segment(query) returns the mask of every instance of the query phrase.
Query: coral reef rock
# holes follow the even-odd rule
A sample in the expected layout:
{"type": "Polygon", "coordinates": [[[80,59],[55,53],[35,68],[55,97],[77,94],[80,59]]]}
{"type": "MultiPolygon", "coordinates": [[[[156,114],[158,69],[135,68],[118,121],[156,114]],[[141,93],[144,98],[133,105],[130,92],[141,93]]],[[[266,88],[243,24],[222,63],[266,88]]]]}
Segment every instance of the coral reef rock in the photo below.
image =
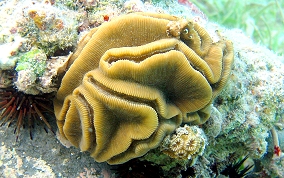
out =
{"type": "Polygon", "coordinates": [[[57,76],[63,72],[67,66],[68,61],[71,55],[65,56],[61,56],[53,57],[48,60],[46,55],[42,50],[36,49],[32,49],[31,51],[24,53],[20,55],[15,69],[18,73],[17,74],[17,79],[14,83],[18,91],[23,92],[27,94],[37,95],[41,93],[49,93],[53,92],[57,90],[57,76]]]}
{"type": "Polygon", "coordinates": [[[84,151],[89,151],[96,161],[101,162],[106,161],[110,164],[119,164],[143,155],[150,150],[159,146],[164,137],[172,133],[182,122],[194,124],[202,124],[209,118],[211,110],[211,103],[225,85],[229,76],[233,60],[233,47],[231,42],[221,38],[218,42],[214,43],[205,29],[192,21],[165,14],[142,13],[123,15],[92,30],[81,41],[70,60],[70,66],[62,80],[61,84],[54,102],[55,113],[60,134],[74,145],[84,151]]]}

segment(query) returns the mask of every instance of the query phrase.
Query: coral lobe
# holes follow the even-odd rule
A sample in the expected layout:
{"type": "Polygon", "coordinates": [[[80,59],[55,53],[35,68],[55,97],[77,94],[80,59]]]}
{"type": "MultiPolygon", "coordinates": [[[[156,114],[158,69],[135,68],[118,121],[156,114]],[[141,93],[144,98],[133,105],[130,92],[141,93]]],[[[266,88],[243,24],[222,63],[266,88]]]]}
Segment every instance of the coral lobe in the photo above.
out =
{"type": "Polygon", "coordinates": [[[90,151],[95,160],[101,162],[106,161],[111,164],[119,164],[143,155],[149,150],[157,147],[165,137],[171,133],[183,122],[189,122],[193,124],[202,124],[209,118],[212,101],[227,81],[233,59],[232,43],[222,39],[217,44],[213,44],[209,34],[196,23],[165,14],[138,13],[121,16],[94,29],[82,40],[70,61],[70,66],[63,79],[54,102],[55,113],[60,134],[83,151],[90,151]]]}

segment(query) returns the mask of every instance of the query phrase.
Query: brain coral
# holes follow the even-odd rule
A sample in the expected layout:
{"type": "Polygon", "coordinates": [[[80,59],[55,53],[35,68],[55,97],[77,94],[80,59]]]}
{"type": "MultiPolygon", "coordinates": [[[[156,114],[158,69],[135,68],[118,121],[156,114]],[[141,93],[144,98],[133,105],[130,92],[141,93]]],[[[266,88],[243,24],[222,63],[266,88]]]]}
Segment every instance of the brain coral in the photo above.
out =
{"type": "Polygon", "coordinates": [[[54,103],[55,112],[57,119],[57,123],[61,136],[83,151],[89,151],[96,161],[101,162],[106,161],[110,164],[119,164],[143,155],[149,150],[157,147],[165,137],[171,133],[183,122],[190,122],[194,124],[202,124],[209,118],[211,102],[225,84],[231,69],[233,58],[233,48],[231,42],[222,39],[217,43],[213,43],[208,33],[196,23],[165,14],[138,13],[134,14],[123,15],[92,30],[79,44],[71,59],[70,67],[63,78],[54,103]]]}

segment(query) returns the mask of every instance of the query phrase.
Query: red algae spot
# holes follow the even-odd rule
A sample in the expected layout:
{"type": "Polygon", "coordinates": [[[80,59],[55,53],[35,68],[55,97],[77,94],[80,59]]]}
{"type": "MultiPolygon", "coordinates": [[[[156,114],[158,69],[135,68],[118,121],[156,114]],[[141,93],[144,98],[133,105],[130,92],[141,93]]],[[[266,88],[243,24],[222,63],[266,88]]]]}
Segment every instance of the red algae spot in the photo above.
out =
{"type": "Polygon", "coordinates": [[[277,154],[275,155],[280,156],[281,154],[281,150],[279,146],[274,146],[274,154],[277,154]]]}
{"type": "Polygon", "coordinates": [[[103,15],[104,21],[109,21],[109,16],[108,15],[104,15],[104,17],[103,15]]]}

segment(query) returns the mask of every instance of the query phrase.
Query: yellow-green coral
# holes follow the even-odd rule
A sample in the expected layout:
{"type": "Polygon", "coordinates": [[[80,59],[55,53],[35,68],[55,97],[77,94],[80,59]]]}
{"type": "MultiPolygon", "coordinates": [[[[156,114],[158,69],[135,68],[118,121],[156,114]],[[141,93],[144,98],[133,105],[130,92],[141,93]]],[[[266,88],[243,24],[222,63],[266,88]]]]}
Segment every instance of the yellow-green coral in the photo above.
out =
{"type": "MultiPolygon", "coordinates": [[[[90,151],[93,158],[99,162],[106,161],[110,164],[121,164],[133,158],[142,156],[151,149],[158,147],[164,137],[174,131],[182,122],[196,124],[203,124],[210,117],[211,102],[219,91],[223,88],[229,76],[233,57],[232,42],[223,40],[217,43],[213,43],[209,34],[200,26],[192,21],[165,14],[145,13],[138,13],[121,16],[90,31],[79,44],[69,62],[70,66],[63,78],[54,100],[54,108],[60,133],[75,146],[84,151],[90,151]],[[216,65],[212,64],[213,56],[216,65]],[[194,34],[193,40],[190,33],[194,34]]],[[[197,154],[190,145],[196,146],[194,141],[188,143],[188,148],[192,155],[197,154]]],[[[199,147],[203,147],[204,143],[200,141],[199,147]]]]}
{"type": "Polygon", "coordinates": [[[185,125],[184,127],[180,127],[176,129],[176,133],[171,135],[167,136],[162,143],[161,147],[161,151],[166,154],[173,158],[180,159],[189,159],[194,160],[198,155],[202,155],[205,148],[206,142],[206,138],[202,130],[195,126],[189,127],[191,126],[185,125]]]}

